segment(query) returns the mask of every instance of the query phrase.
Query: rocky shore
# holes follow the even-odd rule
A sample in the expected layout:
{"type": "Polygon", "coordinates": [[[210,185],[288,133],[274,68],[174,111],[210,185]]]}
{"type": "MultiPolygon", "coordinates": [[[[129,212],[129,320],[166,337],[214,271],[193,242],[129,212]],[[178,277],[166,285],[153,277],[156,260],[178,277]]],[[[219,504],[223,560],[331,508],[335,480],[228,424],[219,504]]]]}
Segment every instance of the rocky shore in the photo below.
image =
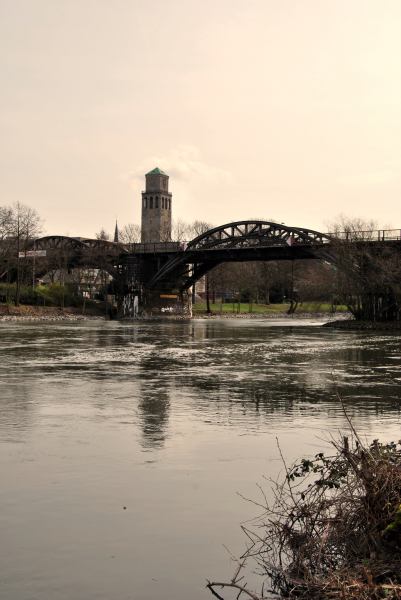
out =
{"type": "Polygon", "coordinates": [[[66,321],[97,320],[104,320],[103,315],[83,314],[81,310],[71,307],[63,309],[55,307],[30,306],[22,305],[18,307],[7,305],[0,305],[0,322],[17,322],[24,321],[28,322],[39,321],[47,321],[51,322],[66,321]]]}
{"type": "Polygon", "coordinates": [[[330,314],[326,312],[296,312],[292,314],[282,313],[258,313],[221,313],[203,314],[193,313],[193,319],[255,319],[278,320],[290,320],[294,319],[298,320],[303,319],[313,319],[317,320],[328,319],[334,319],[343,320],[349,319],[349,313],[330,314]]]}
{"type": "MultiPolygon", "coordinates": [[[[10,305],[0,305],[0,322],[9,321],[71,321],[94,320],[105,320],[105,315],[89,313],[82,314],[82,309],[71,307],[65,308],[21,305],[17,307],[10,305]]],[[[355,323],[354,321],[350,321],[348,313],[344,313],[330,314],[326,312],[297,312],[293,314],[281,313],[218,313],[207,314],[205,313],[194,313],[192,318],[201,320],[238,319],[289,320],[290,321],[294,319],[298,320],[302,319],[309,320],[328,320],[327,326],[336,326],[332,323],[342,323],[345,321],[355,323]],[[330,319],[337,319],[331,322],[330,319]]],[[[141,318],[143,320],[150,321],[173,320],[186,320],[190,318],[186,315],[154,315],[141,318]]],[[[131,317],[123,320],[132,321],[131,317]]],[[[347,326],[344,328],[352,328],[347,326]]]]}
{"type": "MultiPolygon", "coordinates": [[[[196,320],[244,319],[258,319],[278,321],[307,320],[321,321],[326,320],[321,326],[337,329],[353,331],[401,331],[401,321],[383,322],[358,321],[351,318],[348,313],[331,314],[320,312],[297,312],[290,315],[286,313],[222,313],[214,313],[210,314],[200,313],[195,313],[192,318],[196,320]]],[[[65,321],[72,322],[88,320],[107,320],[103,314],[83,314],[81,309],[71,307],[65,308],[22,305],[18,307],[7,305],[0,305],[0,322],[61,322],[65,321]]],[[[175,315],[170,317],[162,316],[144,317],[144,321],[183,320],[189,320],[187,315],[175,315]]],[[[125,319],[129,322],[133,319],[125,319]]]]}

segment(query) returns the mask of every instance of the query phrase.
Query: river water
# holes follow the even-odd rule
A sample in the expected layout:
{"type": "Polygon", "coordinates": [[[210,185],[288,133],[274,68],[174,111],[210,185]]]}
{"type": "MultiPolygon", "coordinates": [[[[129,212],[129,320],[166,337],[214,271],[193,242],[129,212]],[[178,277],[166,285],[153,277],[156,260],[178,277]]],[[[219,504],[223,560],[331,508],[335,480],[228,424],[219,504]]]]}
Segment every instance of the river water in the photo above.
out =
{"type": "Polygon", "coordinates": [[[400,439],[401,335],[381,334],[323,329],[311,321],[223,320],[156,323],[120,323],[95,321],[51,324],[0,323],[0,597],[8,600],[201,600],[210,597],[204,588],[206,578],[228,578],[233,566],[223,544],[239,554],[245,544],[238,524],[256,513],[254,507],[242,499],[240,494],[256,499],[263,476],[275,476],[281,469],[276,439],[288,460],[315,453],[325,446],[330,435],[348,427],[335,392],[339,391],[361,436],[400,439]]]}

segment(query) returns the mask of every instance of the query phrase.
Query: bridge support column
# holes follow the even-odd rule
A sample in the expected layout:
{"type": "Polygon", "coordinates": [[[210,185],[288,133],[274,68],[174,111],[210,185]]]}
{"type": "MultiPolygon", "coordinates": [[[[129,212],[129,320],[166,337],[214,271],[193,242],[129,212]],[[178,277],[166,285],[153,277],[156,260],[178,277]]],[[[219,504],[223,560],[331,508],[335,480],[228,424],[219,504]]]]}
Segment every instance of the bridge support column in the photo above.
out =
{"type": "Polygon", "coordinates": [[[131,319],[152,318],[156,317],[163,318],[192,318],[192,301],[191,294],[187,292],[178,293],[174,291],[158,290],[149,290],[145,289],[140,293],[133,292],[125,295],[121,298],[119,310],[119,317],[125,319],[131,319]]]}
{"type": "Polygon", "coordinates": [[[155,317],[153,316],[166,317],[181,317],[192,318],[192,301],[191,294],[187,292],[181,292],[161,290],[146,290],[144,295],[143,310],[144,316],[155,317]]]}

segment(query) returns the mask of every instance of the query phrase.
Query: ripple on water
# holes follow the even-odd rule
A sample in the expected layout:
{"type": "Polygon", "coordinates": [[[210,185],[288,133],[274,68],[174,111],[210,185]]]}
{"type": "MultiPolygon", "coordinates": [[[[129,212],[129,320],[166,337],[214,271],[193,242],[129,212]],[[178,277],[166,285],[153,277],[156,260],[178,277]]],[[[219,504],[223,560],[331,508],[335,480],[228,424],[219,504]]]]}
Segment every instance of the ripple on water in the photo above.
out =
{"type": "Polygon", "coordinates": [[[340,390],[349,413],[361,432],[374,436],[399,436],[400,414],[399,389],[400,337],[324,330],[303,323],[267,324],[263,322],[204,322],[170,324],[108,324],[7,327],[1,324],[0,464],[2,469],[2,566],[13,576],[2,582],[3,595],[9,600],[31,597],[53,597],[57,578],[57,600],[66,600],[84,595],[86,600],[109,596],[119,600],[132,596],[134,586],[139,598],[153,597],[152,578],[161,580],[165,598],[201,600],[204,577],[226,569],[226,554],[219,549],[224,542],[242,551],[241,541],[230,538],[238,523],[250,516],[248,507],[238,501],[237,490],[253,497],[254,484],[263,475],[276,476],[278,467],[276,435],[289,458],[316,452],[324,438],[347,426],[336,392],[340,390]],[[84,586],[79,589],[71,584],[71,575],[84,586]]]}

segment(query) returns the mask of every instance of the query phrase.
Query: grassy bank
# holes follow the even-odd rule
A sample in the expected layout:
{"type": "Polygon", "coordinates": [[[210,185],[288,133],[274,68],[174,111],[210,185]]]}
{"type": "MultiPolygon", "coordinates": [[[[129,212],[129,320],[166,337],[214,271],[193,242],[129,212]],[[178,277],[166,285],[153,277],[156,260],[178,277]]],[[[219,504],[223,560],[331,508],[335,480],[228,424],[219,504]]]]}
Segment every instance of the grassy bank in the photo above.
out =
{"type": "MultiPolygon", "coordinates": [[[[215,314],[257,314],[275,316],[283,315],[287,314],[290,307],[290,303],[274,304],[236,303],[211,303],[211,311],[215,314]]],[[[311,314],[333,314],[333,306],[329,303],[306,302],[298,305],[295,315],[304,313],[311,314]]],[[[206,313],[206,302],[198,302],[193,305],[193,315],[206,313]]],[[[339,305],[335,307],[337,312],[347,312],[347,307],[343,305],[339,305]]]]}

